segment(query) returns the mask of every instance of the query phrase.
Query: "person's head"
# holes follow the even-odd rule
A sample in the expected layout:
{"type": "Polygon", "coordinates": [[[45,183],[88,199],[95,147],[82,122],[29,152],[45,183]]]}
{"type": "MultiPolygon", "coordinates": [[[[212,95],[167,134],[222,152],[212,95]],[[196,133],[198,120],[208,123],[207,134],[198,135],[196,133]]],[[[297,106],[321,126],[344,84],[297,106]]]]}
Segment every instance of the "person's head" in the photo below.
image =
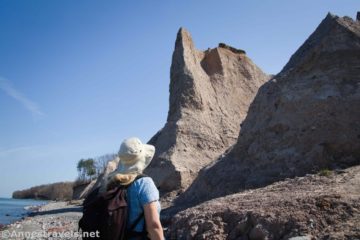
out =
{"type": "Polygon", "coordinates": [[[155,147],[151,145],[144,144],[137,138],[133,137],[127,139],[123,141],[120,147],[118,154],[120,161],[117,169],[117,173],[125,174],[134,173],[138,174],[143,172],[145,168],[149,165],[155,153],[155,147]]]}

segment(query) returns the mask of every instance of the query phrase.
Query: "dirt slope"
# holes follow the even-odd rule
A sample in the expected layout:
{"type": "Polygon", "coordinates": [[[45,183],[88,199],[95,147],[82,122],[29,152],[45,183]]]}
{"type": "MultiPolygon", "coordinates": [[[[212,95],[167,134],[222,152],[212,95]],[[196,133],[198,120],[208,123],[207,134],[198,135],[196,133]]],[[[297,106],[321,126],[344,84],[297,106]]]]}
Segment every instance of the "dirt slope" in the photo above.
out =
{"type": "Polygon", "coordinates": [[[308,236],[301,239],[360,239],[360,165],[343,170],[330,172],[321,172],[327,176],[313,175],[308,175],[304,177],[298,177],[275,183],[266,187],[247,191],[212,200],[179,213],[173,218],[167,233],[169,239],[247,239],[252,240],[259,239],[287,239],[298,236],[308,236]]]}

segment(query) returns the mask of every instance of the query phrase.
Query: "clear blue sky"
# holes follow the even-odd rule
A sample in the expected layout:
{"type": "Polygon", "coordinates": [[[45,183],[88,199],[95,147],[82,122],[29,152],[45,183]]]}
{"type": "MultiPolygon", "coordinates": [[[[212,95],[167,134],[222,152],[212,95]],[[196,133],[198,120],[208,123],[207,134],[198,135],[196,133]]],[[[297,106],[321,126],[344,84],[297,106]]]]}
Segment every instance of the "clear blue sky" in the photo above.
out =
{"type": "Polygon", "coordinates": [[[360,0],[313,0],[291,1],[280,0],[218,1],[162,1],[36,0],[0,0],[0,196],[9,197],[13,191],[45,183],[76,179],[76,164],[79,159],[117,152],[120,143],[125,137],[138,136],[145,142],[164,125],[167,116],[169,75],[172,53],[177,32],[181,25],[191,32],[197,48],[204,49],[217,46],[220,41],[245,50],[250,58],[266,72],[273,74],[279,72],[294,52],[314,30],[329,11],[341,16],[346,15],[354,18],[360,7],[360,0]]]}

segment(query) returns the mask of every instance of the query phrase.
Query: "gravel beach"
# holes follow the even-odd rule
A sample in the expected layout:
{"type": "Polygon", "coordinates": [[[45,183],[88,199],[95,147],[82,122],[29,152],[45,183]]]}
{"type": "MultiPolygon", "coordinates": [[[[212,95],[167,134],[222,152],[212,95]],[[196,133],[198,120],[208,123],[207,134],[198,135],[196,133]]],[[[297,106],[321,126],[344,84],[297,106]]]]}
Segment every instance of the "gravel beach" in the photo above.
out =
{"type": "Polygon", "coordinates": [[[81,202],[76,202],[51,202],[39,208],[39,209],[23,219],[7,226],[0,231],[0,239],[12,239],[10,240],[25,239],[81,239],[78,234],[78,222],[82,215],[81,208],[81,202]]]}

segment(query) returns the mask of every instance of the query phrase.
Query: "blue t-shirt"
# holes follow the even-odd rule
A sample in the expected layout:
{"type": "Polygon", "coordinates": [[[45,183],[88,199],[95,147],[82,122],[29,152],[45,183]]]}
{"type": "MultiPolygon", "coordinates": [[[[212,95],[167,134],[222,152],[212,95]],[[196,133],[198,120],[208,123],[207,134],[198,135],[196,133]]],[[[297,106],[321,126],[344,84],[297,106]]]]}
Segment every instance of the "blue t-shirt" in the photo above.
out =
{"type": "MultiPolygon", "coordinates": [[[[159,214],[161,209],[159,201],[159,192],[154,183],[151,177],[143,177],[133,182],[127,190],[128,215],[129,213],[127,226],[130,227],[143,212],[143,207],[147,204],[152,202],[156,202],[159,214]]],[[[137,225],[133,230],[141,233],[144,229],[144,217],[137,225]]]]}

